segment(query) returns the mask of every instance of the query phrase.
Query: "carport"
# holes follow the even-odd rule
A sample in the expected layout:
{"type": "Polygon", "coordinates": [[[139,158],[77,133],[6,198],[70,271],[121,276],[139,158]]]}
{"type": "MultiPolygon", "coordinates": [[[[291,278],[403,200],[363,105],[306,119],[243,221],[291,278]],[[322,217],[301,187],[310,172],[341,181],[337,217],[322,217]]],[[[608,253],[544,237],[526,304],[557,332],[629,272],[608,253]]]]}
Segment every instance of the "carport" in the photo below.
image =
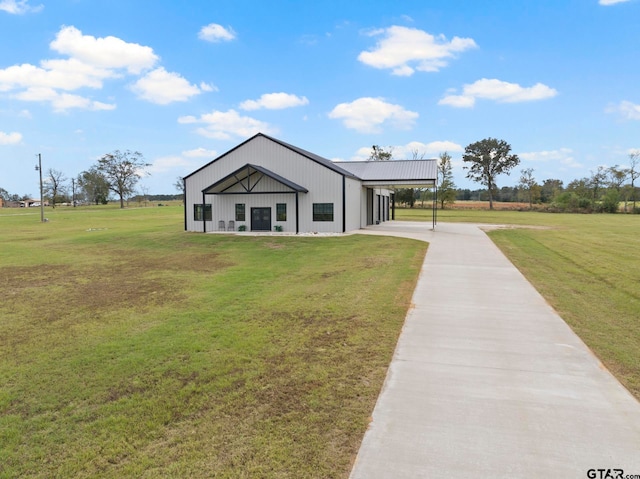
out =
{"type": "MultiPolygon", "coordinates": [[[[406,188],[428,188],[434,191],[432,203],[432,226],[434,230],[437,223],[437,160],[432,159],[424,160],[400,160],[378,161],[335,161],[339,166],[361,179],[363,187],[373,192],[377,187],[394,191],[406,188]]],[[[367,199],[367,208],[368,214],[373,211],[374,196],[369,199],[369,193],[367,199]]],[[[391,219],[395,221],[395,192],[392,196],[391,209],[391,219]]],[[[379,223],[380,219],[372,218],[371,224],[379,223]]]]}

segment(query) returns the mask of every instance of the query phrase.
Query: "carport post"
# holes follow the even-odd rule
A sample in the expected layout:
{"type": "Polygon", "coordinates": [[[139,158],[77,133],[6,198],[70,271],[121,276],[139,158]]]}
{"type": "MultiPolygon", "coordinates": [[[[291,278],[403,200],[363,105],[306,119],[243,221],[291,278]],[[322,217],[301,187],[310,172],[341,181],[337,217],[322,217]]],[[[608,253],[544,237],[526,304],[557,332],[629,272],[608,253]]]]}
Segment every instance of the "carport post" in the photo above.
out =
{"type": "Polygon", "coordinates": [[[437,185],[433,185],[435,186],[434,190],[434,194],[433,198],[434,198],[433,202],[432,223],[432,227],[434,231],[437,223],[437,185]]]}
{"type": "Polygon", "coordinates": [[[392,220],[395,220],[395,190],[392,194],[391,192],[392,210],[392,220]]]}

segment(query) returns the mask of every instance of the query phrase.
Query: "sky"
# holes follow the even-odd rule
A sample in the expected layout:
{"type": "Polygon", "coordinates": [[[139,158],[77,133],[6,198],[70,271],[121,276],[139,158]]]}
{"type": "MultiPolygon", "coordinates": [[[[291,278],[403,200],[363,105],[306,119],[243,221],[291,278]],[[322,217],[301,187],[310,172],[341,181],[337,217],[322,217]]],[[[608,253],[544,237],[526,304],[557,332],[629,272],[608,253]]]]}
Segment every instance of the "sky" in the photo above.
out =
{"type": "Polygon", "coordinates": [[[13,194],[37,196],[39,176],[34,168],[40,153],[45,174],[50,167],[71,178],[90,168],[100,157],[115,150],[141,151],[150,167],[138,185],[151,194],[175,194],[177,181],[260,131],[331,160],[365,160],[374,144],[391,150],[397,160],[417,155],[433,159],[446,151],[452,156],[455,186],[476,189],[482,186],[467,179],[462,160],[465,146],[489,137],[507,141],[522,161],[511,174],[498,177],[498,187],[517,185],[521,169],[533,168],[536,180],[559,179],[566,183],[589,175],[600,166],[628,165],[628,155],[640,148],[640,0],[351,0],[347,1],[245,0],[0,0],[0,187],[13,194]]]}

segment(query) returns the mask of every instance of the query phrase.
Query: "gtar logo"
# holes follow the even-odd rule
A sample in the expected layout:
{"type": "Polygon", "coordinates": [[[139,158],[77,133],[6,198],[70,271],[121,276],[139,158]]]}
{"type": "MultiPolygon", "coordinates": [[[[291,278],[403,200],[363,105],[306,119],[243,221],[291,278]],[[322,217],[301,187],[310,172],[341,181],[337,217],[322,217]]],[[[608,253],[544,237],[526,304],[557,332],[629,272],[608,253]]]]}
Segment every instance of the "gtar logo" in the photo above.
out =
{"type": "Polygon", "coordinates": [[[623,479],[624,470],[619,469],[589,469],[586,476],[590,479],[623,479]]]}

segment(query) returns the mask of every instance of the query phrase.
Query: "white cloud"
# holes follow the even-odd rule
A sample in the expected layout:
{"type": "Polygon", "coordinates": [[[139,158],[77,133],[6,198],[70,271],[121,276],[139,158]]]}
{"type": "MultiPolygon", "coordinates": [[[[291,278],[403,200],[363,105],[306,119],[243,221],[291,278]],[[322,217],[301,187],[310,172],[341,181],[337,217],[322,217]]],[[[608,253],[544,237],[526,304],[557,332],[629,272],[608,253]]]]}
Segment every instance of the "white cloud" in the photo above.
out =
{"type": "Polygon", "coordinates": [[[271,110],[288,108],[306,105],[310,102],[308,100],[305,96],[299,97],[293,94],[289,94],[281,92],[279,93],[274,93],[264,94],[257,100],[246,100],[240,104],[240,108],[244,110],[270,109],[271,110]]]}
{"type": "Polygon", "coordinates": [[[138,74],[145,69],[152,68],[160,58],[154,53],[152,48],[134,43],[129,43],[111,35],[100,39],[89,35],[83,35],[81,31],[72,26],[61,28],[55,39],[50,45],[51,49],[96,67],[111,69],[126,69],[129,73],[138,74]]]}
{"type": "Polygon", "coordinates": [[[216,92],[220,90],[213,84],[208,84],[204,82],[201,82],[200,85],[200,89],[205,92],[211,92],[215,91],[216,92]]]}
{"type": "Polygon", "coordinates": [[[198,86],[190,84],[189,82],[177,73],[167,72],[164,68],[160,67],[148,73],[132,85],[131,90],[141,98],[150,102],[163,105],[178,101],[186,101],[193,96],[200,94],[202,91],[198,86]]]}
{"type": "Polygon", "coordinates": [[[242,116],[232,109],[226,112],[216,111],[202,115],[198,118],[191,116],[179,117],[178,122],[182,124],[195,124],[200,123],[205,125],[195,130],[197,133],[205,137],[215,139],[228,140],[234,137],[246,138],[254,135],[259,132],[267,134],[276,133],[276,130],[267,123],[258,120],[247,116],[242,116]]]}
{"type": "Polygon", "coordinates": [[[151,48],[134,43],[129,43],[112,36],[101,38],[85,35],[76,27],[61,27],[56,37],[50,44],[52,50],[68,56],[70,58],[41,60],[40,66],[28,64],[16,65],[0,70],[0,91],[19,90],[13,97],[26,101],[49,101],[58,112],[73,108],[79,108],[95,110],[105,110],[114,109],[116,105],[90,100],[82,96],[62,93],[58,90],[70,92],[84,88],[101,89],[106,79],[121,78],[126,74],[137,75],[148,72],[130,87],[139,97],[151,102],[163,105],[178,101],[184,101],[205,91],[218,90],[215,86],[203,82],[198,86],[190,83],[178,73],[167,72],[162,66],[149,71],[160,60],[151,48]]]}
{"type": "Polygon", "coordinates": [[[449,141],[434,141],[426,144],[418,141],[414,141],[407,144],[394,147],[394,156],[400,159],[408,158],[412,158],[414,150],[419,155],[424,155],[425,158],[430,158],[435,157],[441,153],[446,152],[451,153],[464,151],[464,147],[456,143],[449,141]]]}
{"type": "Polygon", "coordinates": [[[204,148],[200,147],[195,149],[183,151],[182,155],[189,158],[214,158],[218,156],[218,153],[214,150],[208,150],[204,148]]]}
{"type": "Polygon", "coordinates": [[[629,101],[623,101],[616,105],[610,105],[606,110],[607,113],[617,113],[621,115],[624,119],[629,120],[640,120],[640,104],[635,104],[629,101]]]}
{"type": "Polygon", "coordinates": [[[630,0],[599,0],[599,4],[602,5],[607,6],[626,2],[630,0]]]}
{"type": "Polygon", "coordinates": [[[11,14],[24,14],[30,12],[37,12],[41,11],[44,7],[43,5],[33,6],[29,5],[27,0],[0,0],[0,11],[4,11],[11,14]]]}
{"type": "Polygon", "coordinates": [[[25,101],[35,101],[40,102],[45,101],[50,102],[55,111],[62,112],[74,108],[98,111],[103,110],[112,110],[116,108],[116,105],[91,100],[82,96],[66,93],[61,93],[51,88],[41,87],[34,87],[26,90],[15,95],[15,98],[25,101]]]}
{"type": "Polygon", "coordinates": [[[408,76],[412,75],[415,71],[435,72],[448,65],[448,60],[455,57],[459,53],[477,46],[473,39],[456,37],[449,41],[442,35],[435,36],[422,30],[400,26],[393,26],[388,28],[373,31],[368,34],[372,36],[384,36],[378,42],[373,50],[361,52],[358,57],[358,61],[379,69],[391,69],[393,75],[408,76]]]}
{"type": "Polygon", "coordinates": [[[182,172],[191,171],[200,166],[202,157],[211,160],[212,160],[218,156],[217,152],[213,150],[208,150],[202,147],[184,151],[179,155],[171,155],[157,158],[151,162],[152,164],[148,171],[152,174],[163,174],[176,169],[180,170],[182,172]]]}
{"type": "MultiPolygon", "coordinates": [[[[12,97],[25,101],[49,101],[56,111],[63,111],[73,108],[96,110],[113,110],[116,105],[91,100],[83,96],[67,93],[85,88],[101,89],[106,79],[123,77],[123,72],[137,74],[153,65],[159,60],[151,48],[132,43],[128,43],[114,37],[97,38],[83,34],[74,27],[62,27],[50,45],[52,50],[70,56],[67,58],[42,60],[39,66],[28,64],[15,65],[0,70],[0,91],[17,91],[12,97]]],[[[184,93],[184,88],[180,89],[176,87],[176,97],[184,93]]]]}
{"type": "Polygon", "coordinates": [[[474,106],[476,99],[487,99],[507,103],[511,103],[540,100],[550,98],[557,95],[557,90],[541,83],[537,83],[531,87],[523,87],[515,83],[511,83],[495,79],[489,79],[483,78],[471,84],[464,85],[462,95],[451,94],[447,95],[439,101],[439,104],[462,108],[466,108],[474,106]]]}
{"type": "Polygon", "coordinates": [[[475,106],[475,99],[473,96],[463,95],[456,95],[452,94],[446,96],[437,103],[441,105],[446,105],[458,108],[469,108],[475,106]]]}
{"type": "Polygon", "coordinates": [[[178,119],[178,123],[183,124],[191,124],[196,123],[199,121],[198,120],[195,116],[189,115],[187,116],[179,117],[178,119]]]}
{"type": "Polygon", "coordinates": [[[8,91],[15,89],[34,87],[43,87],[67,90],[74,90],[85,87],[90,88],[101,88],[105,78],[117,76],[113,71],[96,68],[74,59],[64,60],[45,60],[41,62],[42,67],[26,64],[12,66],[5,69],[0,69],[0,91],[8,91]]]}
{"type": "Polygon", "coordinates": [[[152,161],[151,165],[148,169],[148,173],[155,174],[165,173],[178,168],[187,171],[195,167],[194,162],[187,160],[181,156],[167,156],[158,158],[152,161]]]}
{"type": "Polygon", "coordinates": [[[341,119],[346,127],[364,133],[378,133],[382,131],[381,126],[386,123],[390,123],[397,128],[404,129],[410,129],[419,115],[415,112],[407,110],[399,105],[388,103],[381,98],[364,97],[349,103],[343,103],[339,104],[330,112],[328,116],[333,119],[341,119]]]}
{"type": "MultiPolygon", "coordinates": [[[[385,150],[391,149],[394,159],[413,159],[413,153],[417,151],[418,157],[422,156],[425,158],[435,158],[441,153],[445,152],[452,153],[464,151],[464,147],[456,143],[449,141],[435,141],[427,143],[423,143],[418,141],[413,141],[404,145],[400,145],[385,147],[385,150]]],[[[371,147],[360,147],[351,159],[353,161],[359,161],[366,160],[370,157],[371,151],[371,147]]]]}
{"type": "Polygon", "coordinates": [[[1,131],[0,132],[0,145],[8,145],[17,144],[21,142],[22,140],[22,136],[21,134],[17,132],[5,133],[1,131]]]}
{"type": "Polygon", "coordinates": [[[230,27],[226,28],[218,24],[212,23],[203,27],[202,27],[198,35],[200,39],[211,42],[215,42],[230,41],[236,39],[236,34],[234,30],[230,27]]]}
{"type": "Polygon", "coordinates": [[[565,168],[579,168],[584,167],[574,158],[572,149],[563,147],[555,150],[546,150],[534,152],[530,152],[518,153],[519,158],[522,160],[532,162],[551,162],[565,168]]]}

